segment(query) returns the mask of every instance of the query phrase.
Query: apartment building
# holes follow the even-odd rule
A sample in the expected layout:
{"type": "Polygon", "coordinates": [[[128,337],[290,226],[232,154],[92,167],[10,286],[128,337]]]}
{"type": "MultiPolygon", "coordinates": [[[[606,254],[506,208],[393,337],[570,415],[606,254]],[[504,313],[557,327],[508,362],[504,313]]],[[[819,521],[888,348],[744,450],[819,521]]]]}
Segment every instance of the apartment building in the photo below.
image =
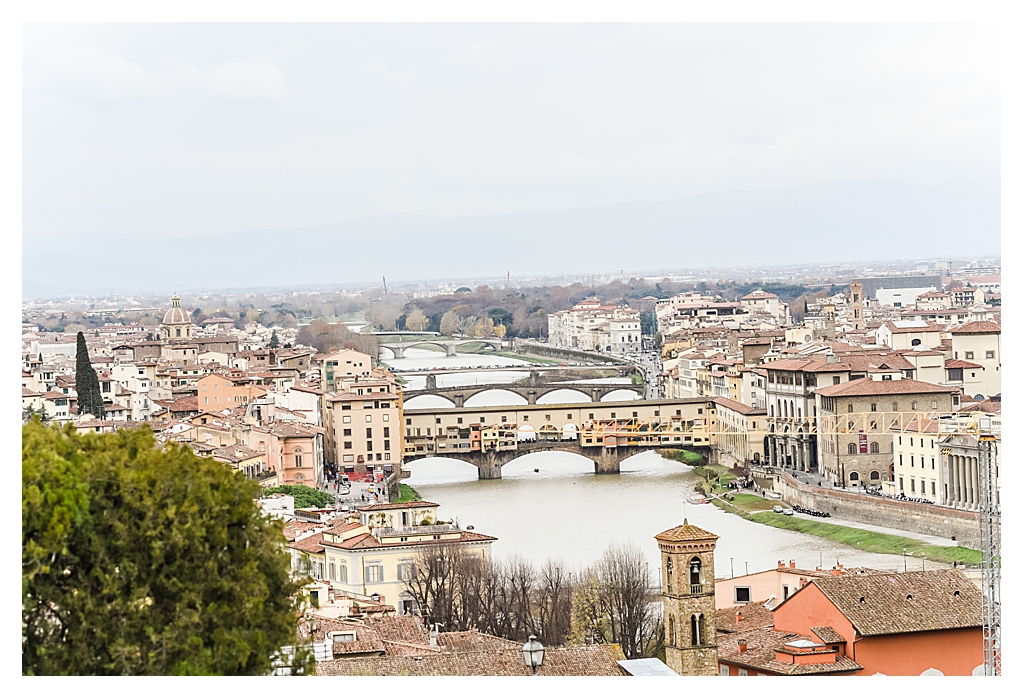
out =
{"type": "Polygon", "coordinates": [[[601,304],[595,300],[588,300],[577,304],[572,309],[551,313],[548,317],[548,340],[552,345],[583,350],[617,354],[637,352],[643,349],[639,311],[627,307],[601,304]]]}

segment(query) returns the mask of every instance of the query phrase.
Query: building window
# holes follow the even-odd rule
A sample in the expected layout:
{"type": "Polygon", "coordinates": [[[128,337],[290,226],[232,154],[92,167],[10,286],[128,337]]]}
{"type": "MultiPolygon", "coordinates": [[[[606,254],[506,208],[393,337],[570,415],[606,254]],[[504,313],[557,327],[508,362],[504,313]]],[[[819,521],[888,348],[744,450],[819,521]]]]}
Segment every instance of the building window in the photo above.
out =
{"type": "Polygon", "coordinates": [[[859,480],[859,476],[857,472],[854,471],[850,473],[849,477],[850,481],[857,481],[859,480]]]}
{"type": "Polygon", "coordinates": [[[833,376],[833,385],[839,385],[841,381],[841,377],[839,376],[833,376]]]}
{"type": "Polygon", "coordinates": [[[722,676],[729,676],[729,669],[727,665],[723,664],[719,664],[719,674],[722,676]]]}
{"type": "Polygon", "coordinates": [[[734,596],[735,603],[751,603],[751,587],[735,587],[734,596]]]}
{"type": "Polygon", "coordinates": [[[847,446],[847,454],[850,455],[855,455],[857,452],[857,448],[855,443],[849,443],[847,446]]]}
{"type": "Polygon", "coordinates": [[[994,359],[995,357],[995,352],[993,351],[986,351],[986,359],[994,359]]]}
{"type": "Polygon", "coordinates": [[[853,411],[853,405],[854,404],[850,403],[847,406],[847,411],[848,413],[852,413],[853,411]]]}
{"type": "Polygon", "coordinates": [[[384,581],[383,567],[379,561],[374,561],[366,564],[366,583],[379,583],[384,581]]]}
{"type": "Polygon", "coordinates": [[[871,403],[870,406],[870,410],[871,412],[875,412],[877,411],[876,406],[877,408],[876,403],[871,403]]]}
{"type": "Polygon", "coordinates": [[[295,467],[297,468],[301,468],[302,466],[302,457],[299,453],[294,456],[295,460],[295,467]]]}
{"type": "Polygon", "coordinates": [[[893,412],[897,412],[899,411],[898,404],[897,402],[893,402],[892,405],[892,410],[893,412]]]}
{"type": "Polygon", "coordinates": [[[744,668],[738,668],[738,676],[748,676],[748,670],[744,668]]]}
{"type": "Polygon", "coordinates": [[[699,646],[703,644],[703,621],[702,614],[693,614],[691,617],[691,642],[692,646],[699,646]]]}
{"type": "Polygon", "coordinates": [[[875,441],[870,443],[870,447],[869,447],[871,455],[872,454],[878,454],[879,452],[879,446],[878,442],[875,441]]]}
{"type": "Polygon", "coordinates": [[[903,478],[901,475],[899,478],[899,486],[900,492],[904,491],[904,487],[903,478]]]}
{"type": "Polygon", "coordinates": [[[873,480],[879,480],[880,476],[879,471],[875,470],[870,472],[870,478],[873,482],[873,480]]]}
{"type": "Polygon", "coordinates": [[[966,352],[965,353],[965,357],[968,361],[974,358],[974,352],[970,351],[966,352]]]}
{"type": "Polygon", "coordinates": [[[343,429],[343,436],[351,436],[353,431],[349,428],[346,429],[343,429]]]}

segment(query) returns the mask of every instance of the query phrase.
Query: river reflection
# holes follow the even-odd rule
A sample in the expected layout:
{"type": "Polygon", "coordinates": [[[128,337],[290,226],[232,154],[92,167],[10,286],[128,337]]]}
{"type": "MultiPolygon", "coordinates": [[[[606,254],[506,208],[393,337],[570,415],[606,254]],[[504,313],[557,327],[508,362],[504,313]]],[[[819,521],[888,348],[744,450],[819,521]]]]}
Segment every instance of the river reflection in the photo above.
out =
{"type": "Polygon", "coordinates": [[[653,570],[658,570],[659,557],[654,535],[681,523],[684,519],[720,536],[715,557],[717,577],[736,575],[763,569],[794,559],[800,568],[831,567],[837,564],[901,570],[904,563],[901,556],[867,553],[809,535],[764,526],[727,513],[710,504],[696,506],[685,501],[695,494],[696,478],[691,468],[647,452],[623,461],[619,475],[594,475],[592,462],[575,454],[547,452],[525,456],[505,466],[502,480],[480,481],[474,466],[448,459],[423,459],[404,466],[413,474],[407,482],[426,499],[440,504],[439,516],[457,519],[462,526],[473,525],[477,532],[496,536],[494,555],[505,559],[517,553],[539,564],[548,557],[563,559],[571,568],[595,562],[609,543],[635,542],[644,550],[653,570]]]}

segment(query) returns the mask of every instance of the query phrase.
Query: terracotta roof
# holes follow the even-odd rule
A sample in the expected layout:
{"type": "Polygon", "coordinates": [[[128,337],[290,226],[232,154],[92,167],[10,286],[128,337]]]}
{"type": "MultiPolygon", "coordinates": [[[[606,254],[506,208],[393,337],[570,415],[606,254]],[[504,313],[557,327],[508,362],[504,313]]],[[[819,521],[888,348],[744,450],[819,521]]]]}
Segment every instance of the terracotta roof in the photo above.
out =
{"type": "MultiPolygon", "coordinates": [[[[383,543],[370,533],[364,533],[340,542],[327,544],[333,547],[352,550],[432,545],[439,542],[433,539],[413,541],[400,541],[383,543]]],[[[472,531],[462,531],[459,539],[442,539],[442,543],[460,543],[498,540],[494,537],[472,531]]]]}
{"type": "Polygon", "coordinates": [[[945,360],[944,368],[951,369],[959,368],[963,369],[968,368],[983,368],[981,365],[963,360],[955,359],[945,360]]]}
{"type": "Polygon", "coordinates": [[[828,644],[844,643],[846,640],[839,633],[829,626],[810,627],[810,630],[819,638],[821,642],[828,644]]]}
{"type": "MultiPolygon", "coordinates": [[[[853,625],[860,636],[868,636],[974,627],[981,626],[981,592],[960,570],[939,570],[856,576],[846,575],[810,581],[824,594],[853,625]]],[[[784,603],[791,603],[808,587],[803,587],[784,603]]]]}
{"type": "Polygon", "coordinates": [[[323,533],[321,532],[293,542],[288,547],[308,553],[320,553],[324,552],[323,539],[323,533]]]}
{"type": "Polygon", "coordinates": [[[299,534],[320,528],[322,524],[300,521],[292,521],[285,524],[283,529],[286,540],[293,542],[299,534]]]}
{"type": "Polygon", "coordinates": [[[815,393],[822,396],[829,397],[863,396],[880,395],[908,394],[943,393],[957,393],[958,389],[910,379],[879,381],[866,377],[844,383],[817,389],[815,393]]]}
{"type": "Polygon", "coordinates": [[[389,400],[393,401],[398,399],[398,395],[388,392],[375,392],[367,394],[361,395],[353,393],[342,393],[327,399],[328,403],[343,401],[366,401],[371,402],[375,400],[389,400]]]}
{"type": "Polygon", "coordinates": [[[761,601],[748,604],[738,605],[733,607],[718,609],[716,613],[717,629],[722,632],[743,632],[749,629],[769,628],[773,626],[774,612],[765,607],[761,601]],[[741,612],[741,621],[737,618],[741,612]]]}
{"type": "Polygon", "coordinates": [[[751,631],[718,635],[718,658],[723,661],[771,673],[786,675],[815,675],[857,671],[861,670],[862,666],[846,656],[833,655],[836,660],[819,663],[793,664],[776,660],[775,650],[779,649],[787,643],[802,639],[813,641],[810,637],[768,629],[755,629],[751,631]],[[744,641],[747,647],[744,652],[740,652],[738,646],[740,640],[744,641]]]}
{"type": "Polygon", "coordinates": [[[950,330],[950,334],[1000,334],[1000,325],[996,323],[987,321],[979,321],[966,323],[954,329],[950,330]]]}
{"type": "Polygon", "coordinates": [[[670,542],[716,540],[719,536],[689,524],[685,518],[683,524],[672,529],[668,530],[656,535],[654,539],[670,542]]]}
{"type": "Polygon", "coordinates": [[[522,643],[518,643],[499,637],[476,631],[467,631],[463,632],[451,632],[437,633],[437,643],[445,652],[480,652],[513,649],[521,650],[522,643]]]}
{"type": "Polygon", "coordinates": [[[359,507],[359,511],[369,511],[398,510],[411,508],[428,507],[439,507],[440,505],[432,502],[424,501],[409,501],[411,502],[391,503],[382,503],[359,507]]]}
{"type": "MultiPolygon", "coordinates": [[[[316,666],[317,674],[323,676],[363,675],[372,676],[424,676],[435,675],[458,676],[530,676],[530,669],[523,663],[521,647],[512,649],[484,652],[427,653],[417,656],[390,656],[320,662],[316,666]]],[[[588,645],[562,648],[547,648],[543,663],[537,671],[537,676],[627,676],[626,672],[616,662],[624,657],[618,646],[588,645]]]]}
{"type": "Polygon", "coordinates": [[[900,327],[893,322],[886,322],[882,324],[893,334],[928,332],[932,333],[944,331],[945,328],[937,324],[925,321],[919,321],[924,326],[917,326],[916,322],[905,320],[894,321],[900,323],[908,323],[913,322],[912,326],[904,326],[900,327]]]}
{"type": "Polygon", "coordinates": [[[720,397],[716,397],[712,400],[719,405],[745,415],[758,414],[766,414],[766,410],[754,408],[727,398],[720,397]]]}

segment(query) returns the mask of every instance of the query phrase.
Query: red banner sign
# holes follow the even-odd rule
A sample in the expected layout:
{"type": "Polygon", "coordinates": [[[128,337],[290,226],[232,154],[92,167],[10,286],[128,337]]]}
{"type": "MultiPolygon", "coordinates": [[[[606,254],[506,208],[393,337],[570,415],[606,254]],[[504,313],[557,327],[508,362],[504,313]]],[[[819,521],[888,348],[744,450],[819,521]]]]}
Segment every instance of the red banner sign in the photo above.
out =
{"type": "Polygon", "coordinates": [[[859,437],[859,454],[868,454],[868,439],[866,434],[860,432],[859,437]]]}

